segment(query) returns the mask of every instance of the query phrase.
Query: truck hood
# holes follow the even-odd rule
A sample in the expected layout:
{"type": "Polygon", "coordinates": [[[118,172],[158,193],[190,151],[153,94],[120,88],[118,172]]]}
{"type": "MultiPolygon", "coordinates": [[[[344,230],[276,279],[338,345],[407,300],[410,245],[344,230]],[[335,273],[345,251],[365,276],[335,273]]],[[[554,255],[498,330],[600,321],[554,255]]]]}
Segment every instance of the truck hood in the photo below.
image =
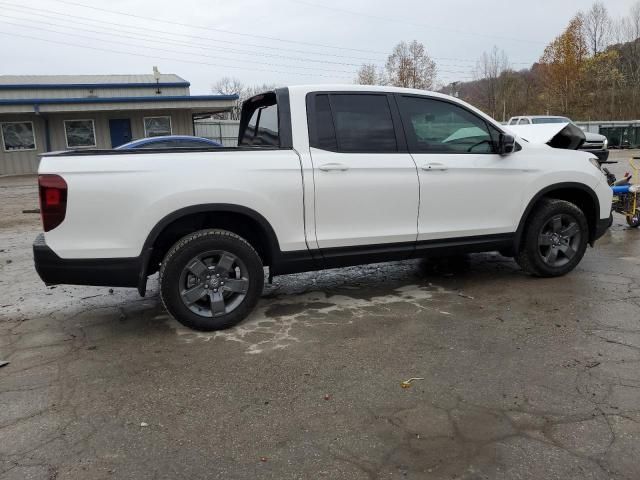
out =
{"type": "Polygon", "coordinates": [[[512,125],[504,127],[517,136],[530,143],[537,144],[545,144],[555,148],[574,150],[579,149],[585,142],[586,138],[585,133],[578,127],[571,123],[556,123],[552,124],[522,125],[512,125]]]}

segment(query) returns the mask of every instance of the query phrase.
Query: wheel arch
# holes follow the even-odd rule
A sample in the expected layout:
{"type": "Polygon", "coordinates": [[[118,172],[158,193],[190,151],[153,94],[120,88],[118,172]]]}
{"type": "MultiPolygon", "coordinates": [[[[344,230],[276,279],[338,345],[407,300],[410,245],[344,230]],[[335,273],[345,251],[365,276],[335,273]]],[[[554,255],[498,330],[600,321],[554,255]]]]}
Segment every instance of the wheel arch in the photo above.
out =
{"type": "Polygon", "coordinates": [[[270,265],[280,252],[279,243],[273,228],[264,216],[252,209],[240,205],[215,203],[217,204],[202,204],[185,207],[171,213],[162,218],[152,229],[146,239],[143,248],[143,257],[147,257],[142,265],[144,269],[140,276],[145,278],[156,271],[156,267],[168,249],[180,238],[196,230],[207,228],[217,228],[230,231],[246,239],[257,251],[265,265],[270,265]]]}
{"type": "Polygon", "coordinates": [[[583,183],[573,182],[563,182],[547,186],[541,190],[530,200],[521,217],[514,240],[514,249],[517,253],[520,248],[523,233],[528,219],[536,205],[544,198],[550,198],[569,201],[579,207],[586,216],[589,227],[589,242],[592,246],[596,238],[596,232],[600,211],[600,204],[597,195],[593,189],[583,183]]]}

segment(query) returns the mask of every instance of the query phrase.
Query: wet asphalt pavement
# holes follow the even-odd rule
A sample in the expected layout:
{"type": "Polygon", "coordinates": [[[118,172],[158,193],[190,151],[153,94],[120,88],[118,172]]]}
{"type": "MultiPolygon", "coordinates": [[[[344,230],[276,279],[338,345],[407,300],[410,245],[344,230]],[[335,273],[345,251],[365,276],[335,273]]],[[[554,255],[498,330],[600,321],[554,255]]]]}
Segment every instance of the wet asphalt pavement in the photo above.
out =
{"type": "Polygon", "coordinates": [[[537,280],[521,273],[514,262],[497,254],[473,255],[444,262],[406,261],[275,278],[253,316],[236,328],[212,334],[194,333],[171,321],[160,305],[155,278],[150,280],[148,296],[141,299],[134,290],[63,286],[45,288],[32,268],[31,243],[40,228],[38,215],[21,212],[38,207],[33,177],[0,179],[0,359],[11,363],[0,368],[0,479],[331,479],[640,479],[640,230],[630,230],[618,215],[612,228],[569,277],[537,280]],[[401,381],[419,377],[404,389],[401,381]]]}

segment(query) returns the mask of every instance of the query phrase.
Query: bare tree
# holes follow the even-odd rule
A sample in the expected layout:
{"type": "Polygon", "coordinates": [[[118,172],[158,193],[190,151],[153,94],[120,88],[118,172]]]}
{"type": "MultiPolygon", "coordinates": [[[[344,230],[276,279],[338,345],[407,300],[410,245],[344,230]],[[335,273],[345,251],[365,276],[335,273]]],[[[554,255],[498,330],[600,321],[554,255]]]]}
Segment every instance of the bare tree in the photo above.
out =
{"type": "Polygon", "coordinates": [[[593,4],[591,8],[584,16],[584,32],[592,55],[596,55],[605,49],[610,41],[612,33],[612,21],[604,4],[598,1],[593,4]]]}
{"type": "Polygon", "coordinates": [[[355,79],[356,84],[365,85],[380,85],[384,83],[383,79],[381,74],[379,74],[376,65],[372,64],[363,64],[358,71],[357,74],[356,81],[355,79]]]}
{"type": "Polygon", "coordinates": [[[245,88],[243,83],[238,79],[234,77],[223,77],[214,84],[213,83],[212,90],[215,92],[224,95],[240,94],[245,88]]]}
{"type": "Polygon", "coordinates": [[[621,20],[619,27],[619,37],[617,40],[620,42],[633,42],[639,38],[640,38],[640,1],[637,1],[631,8],[628,15],[621,20]]]}
{"type": "Polygon", "coordinates": [[[221,115],[223,117],[232,120],[237,120],[240,118],[242,98],[245,88],[244,84],[239,79],[230,77],[223,77],[212,86],[212,92],[224,95],[238,95],[238,99],[232,108],[230,112],[226,112],[221,115]]]}
{"type": "Polygon", "coordinates": [[[212,86],[212,92],[224,95],[238,95],[238,99],[230,112],[224,112],[219,116],[226,119],[235,120],[240,120],[242,103],[249,98],[260,93],[274,90],[278,86],[270,84],[255,85],[247,87],[238,78],[223,77],[212,86]]]}
{"type": "Polygon", "coordinates": [[[506,107],[506,94],[509,78],[506,74],[510,69],[509,61],[505,52],[494,45],[493,49],[490,53],[484,52],[476,66],[475,76],[479,83],[481,94],[485,109],[489,112],[492,117],[498,118],[498,115],[502,110],[504,118],[506,107]]]}
{"type": "Polygon", "coordinates": [[[630,107],[632,115],[636,115],[640,107],[640,1],[637,1],[631,8],[628,15],[620,21],[616,40],[620,45],[621,61],[624,87],[629,91],[630,97],[627,101],[627,107],[630,107]]]}
{"type": "Polygon", "coordinates": [[[423,89],[432,89],[435,83],[437,72],[437,68],[435,63],[427,53],[424,45],[414,40],[408,44],[403,41],[396,45],[392,53],[388,58],[385,66],[389,84],[396,86],[423,89]]]}

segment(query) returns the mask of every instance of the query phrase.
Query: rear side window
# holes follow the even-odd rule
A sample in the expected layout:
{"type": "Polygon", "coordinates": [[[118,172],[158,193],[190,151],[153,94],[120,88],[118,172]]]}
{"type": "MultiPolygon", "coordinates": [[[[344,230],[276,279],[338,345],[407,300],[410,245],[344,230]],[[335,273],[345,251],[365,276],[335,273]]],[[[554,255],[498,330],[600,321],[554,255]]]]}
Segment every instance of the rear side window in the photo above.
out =
{"type": "Polygon", "coordinates": [[[520,119],[520,120],[518,124],[520,125],[524,125],[529,124],[529,120],[525,118],[524,118],[520,119]]]}
{"type": "Polygon", "coordinates": [[[260,95],[251,99],[244,105],[242,114],[241,129],[243,129],[239,142],[239,146],[259,146],[280,147],[279,133],[278,110],[275,94],[271,93],[270,94],[260,95]]]}
{"type": "Polygon", "coordinates": [[[310,146],[322,149],[350,153],[370,152],[375,153],[394,152],[398,150],[393,122],[387,96],[372,94],[321,94],[315,96],[313,125],[310,125],[310,146]]]}
{"type": "Polygon", "coordinates": [[[356,95],[340,94],[330,96],[330,100],[333,116],[338,146],[341,152],[392,152],[397,151],[397,144],[390,109],[386,95],[356,95]]]}
{"type": "Polygon", "coordinates": [[[315,98],[315,111],[316,143],[314,147],[326,150],[335,151],[337,150],[337,143],[334,125],[328,95],[317,95],[315,98]]]}

